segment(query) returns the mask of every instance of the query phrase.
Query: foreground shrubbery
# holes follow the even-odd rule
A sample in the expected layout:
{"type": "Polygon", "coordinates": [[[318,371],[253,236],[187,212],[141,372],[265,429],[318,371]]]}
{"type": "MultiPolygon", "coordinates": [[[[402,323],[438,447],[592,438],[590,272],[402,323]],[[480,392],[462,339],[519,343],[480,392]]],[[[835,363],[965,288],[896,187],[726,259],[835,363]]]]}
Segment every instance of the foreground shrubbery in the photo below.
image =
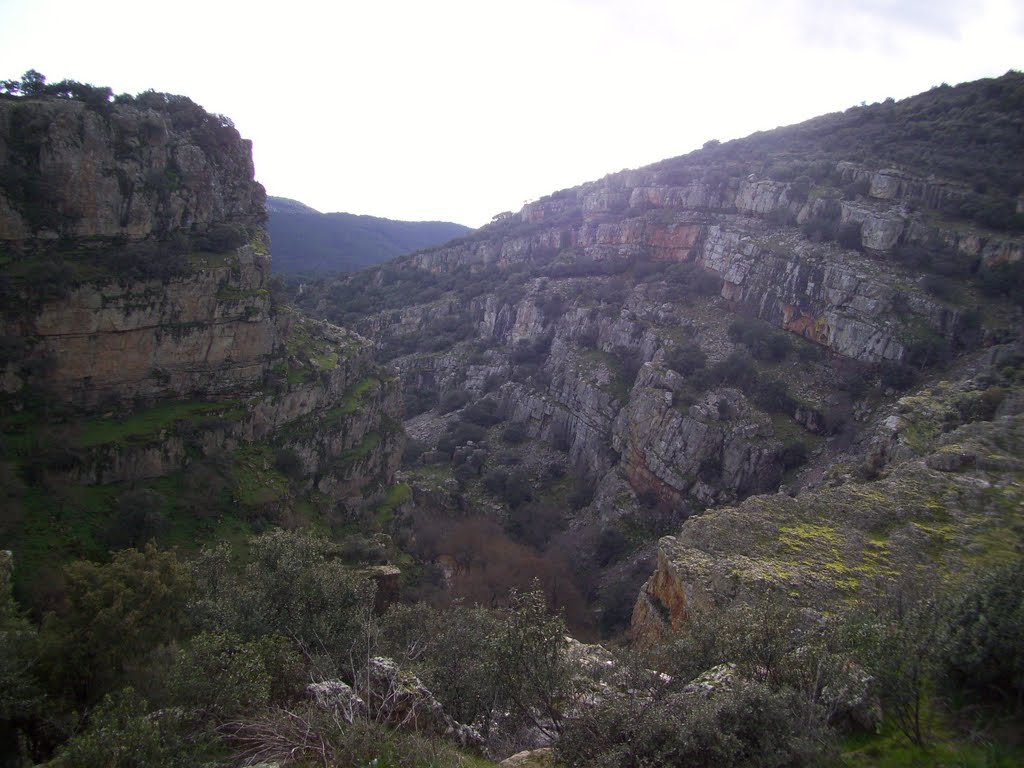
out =
{"type": "Polygon", "coordinates": [[[685,629],[646,657],[589,663],[568,645],[564,621],[551,614],[542,592],[512,592],[498,610],[460,604],[438,609],[421,604],[394,606],[382,615],[374,611],[374,590],[358,571],[342,566],[336,546],[308,535],[277,531],[252,539],[243,560],[225,547],[209,549],[189,564],[153,547],[116,553],[108,564],[77,562],[65,569],[63,595],[41,622],[26,618],[11,597],[6,562],[0,606],[0,733],[4,753],[63,766],[193,765],[205,761],[302,760],[325,764],[461,765],[461,754],[434,735],[396,732],[387,703],[395,691],[361,688],[361,671],[375,655],[393,659],[402,685],[413,686],[414,674],[454,720],[474,726],[495,752],[505,754],[545,738],[557,738],[560,758],[569,766],[803,766],[835,764],[836,732],[880,728],[924,749],[944,737],[937,724],[955,722],[975,729],[1012,728],[1024,712],[1024,565],[1012,564],[984,575],[952,596],[919,586],[896,589],[859,611],[828,620],[771,597],[716,607],[693,605],[685,629]],[[309,680],[346,680],[370,703],[362,717],[312,704],[304,689],[309,680]]]}
{"type": "Polygon", "coordinates": [[[280,759],[298,755],[319,761],[398,759],[397,764],[458,764],[455,749],[392,731],[374,709],[388,698],[371,698],[366,722],[349,723],[308,704],[304,685],[313,680],[342,680],[358,687],[360,671],[372,656],[386,654],[396,659],[403,674],[419,673],[449,714],[490,734],[499,724],[508,734],[537,723],[557,731],[569,680],[563,622],[550,613],[542,593],[513,593],[502,611],[458,606],[445,610],[397,606],[382,618],[375,610],[375,592],[365,575],[342,564],[337,546],[309,535],[276,531],[251,539],[243,562],[226,546],[208,549],[189,564],[152,546],[116,553],[107,565],[80,561],[65,568],[65,593],[57,608],[38,625],[21,614],[9,593],[9,569],[5,571],[0,611],[0,733],[2,751],[38,760],[55,756],[58,766],[193,765],[218,754],[280,759]],[[298,742],[302,729],[310,729],[318,738],[298,742]],[[409,763],[404,755],[435,755],[409,763]]]}
{"type": "Polygon", "coordinates": [[[928,750],[947,756],[945,764],[958,764],[959,755],[990,754],[988,765],[1012,765],[1014,746],[996,748],[992,735],[1018,729],[1024,712],[1024,567],[1019,563],[996,569],[954,595],[936,590],[936,585],[912,584],[895,588],[843,617],[825,621],[820,615],[794,609],[775,597],[723,607],[693,606],[685,628],[635,667],[629,686],[634,695],[606,698],[567,724],[558,752],[568,766],[790,766],[835,765],[839,734],[862,733],[861,743],[879,733],[886,749],[916,755],[913,764],[928,764],[928,750]],[[669,677],[649,672],[652,667],[669,673],[669,677]]]}

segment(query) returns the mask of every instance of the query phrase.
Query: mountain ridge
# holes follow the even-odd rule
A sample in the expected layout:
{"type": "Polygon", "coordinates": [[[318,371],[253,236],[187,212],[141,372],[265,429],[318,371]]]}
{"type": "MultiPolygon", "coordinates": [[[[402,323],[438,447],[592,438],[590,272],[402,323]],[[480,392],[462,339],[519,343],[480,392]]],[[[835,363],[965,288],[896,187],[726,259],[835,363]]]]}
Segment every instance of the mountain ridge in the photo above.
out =
{"type": "MultiPolygon", "coordinates": [[[[489,477],[523,475],[499,432],[477,429],[480,409],[496,412],[509,430],[590,489],[581,508],[534,513],[572,538],[582,561],[597,560],[603,539],[670,530],[691,515],[784,488],[792,494],[824,484],[828,461],[863,465],[868,476],[885,470],[885,453],[872,448],[865,427],[904,391],[980,345],[1013,358],[1024,302],[1024,253],[1017,184],[1024,167],[1020,111],[1024,74],[1010,75],[933,91],[902,101],[862,107],[724,144],[552,193],[458,240],[350,276],[307,287],[298,303],[311,313],[354,327],[374,342],[404,383],[407,425],[426,450],[404,471],[415,492],[436,493],[439,474],[500,518],[516,519],[521,501],[489,477]],[[913,159],[940,158],[934,174],[892,162],[903,154],[913,159]],[[981,122],[982,153],[958,149],[975,121],[981,122]],[[810,131],[816,143],[803,157],[792,156],[803,132],[810,131]],[[1003,180],[982,188],[976,176],[1001,166],[1003,180]],[[892,146],[868,152],[892,127],[892,146]],[[848,137],[867,122],[870,127],[858,142],[848,137]],[[905,154],[903,129],[917,137],[905,154]]],[[[529,468],[535,502],[557,492],[538,466],[529,468]]],[[[589,587],[611,599],[614,585],[607,579],[589,587]]],[[[607,615],[622,616],[620,607],[607,603],[607,615]]]]}
{"type": "Polygon", "coordinates": [[[399,256],[453,239],[469,232],[470,228],[450,222],[412,222],[341,212],[322,213],[300,202],[271,196],[268,200],[268,228],[275,249],[274,271],[280,274],[318,275],[333,272],[349,272],[380,263],[399,256]]]}

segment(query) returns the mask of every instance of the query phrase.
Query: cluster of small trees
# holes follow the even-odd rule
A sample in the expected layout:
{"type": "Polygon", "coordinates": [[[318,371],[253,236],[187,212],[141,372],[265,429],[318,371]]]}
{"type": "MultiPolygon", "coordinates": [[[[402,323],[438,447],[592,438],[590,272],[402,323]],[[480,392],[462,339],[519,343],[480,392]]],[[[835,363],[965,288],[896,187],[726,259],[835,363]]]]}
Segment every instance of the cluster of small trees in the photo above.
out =
{"type": "Polygon", "coordinates": [[[778,330],[767,323],[744,317],[739,317],[728,326],[728,336],[732,341],[743,344],[756,359],[765,361],[778,362],[785,359],[791,351],[791,346],[787,333],[778,330]]]}
{"type": "Polygon", "coordinates": [[[48,84],[44,75],[31,68],[18,80],[8,80],[0,81],[0,94],[30,98],[36,98],[48,96],[83,101],[89,108],[102,109],[110,103],[113,95],[112,89],[108,87],[99,87],[67,79],[54,83],[48,84]]]}
{"type": "MultiPolygon", "coordinates": [[[[65,569],[62,602],[39,622],[28,619],[11,597],[9,561],[0,574],[0,752],[40,760],[56,755],[56,766],[188,765],[253,747],[247,723],[276,724],[265,733],[279,739],[296,713],[326,730],[322,735],[340,749],[353,735],[347,728],[307,706],[304,686],[311,680],[338,679],[351,682],[370,656],[385,654],[420,675],[450,714],[487,732],[500,721],[506,731],[538,721],[558,729],[568,677],[564,648],[565,628],[539,592],[512,593],[499,612],[456,605],[449,609],[396,606],[383,616],[375,614],[373,585],[339,560],[336,546],[305,534],[277,531],[252,539],[243,561],[225,545],[207,549],[190,563],[150,546],[115,553],[110,563],[74,562],[65,569]]],[[[379,755],[393,734],[381,727],[358,760],[363,765],[379,755]]],[[[303,744],[290,744],[300,754],[306,754],[303,744]]]]}

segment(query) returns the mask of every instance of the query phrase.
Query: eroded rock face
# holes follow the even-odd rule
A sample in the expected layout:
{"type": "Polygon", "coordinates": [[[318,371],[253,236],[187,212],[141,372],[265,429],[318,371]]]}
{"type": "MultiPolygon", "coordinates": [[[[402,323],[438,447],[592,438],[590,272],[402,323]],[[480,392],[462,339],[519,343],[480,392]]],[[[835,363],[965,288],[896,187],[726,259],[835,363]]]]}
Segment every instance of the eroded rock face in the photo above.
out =
{"type": "Polygon", "coordinates": [[[766,417],[750,408],[743,394],[734,389],[722,388],[707,392],[700,402],[681,411],[673,405],[673,391],[655,386],[655,371],[647,367],[640,375],[628,404],[617,416],[612,444],[622,457],[622,467],[633,488],[642,491],[649,488],[674,501],[690,496],[707,503],[732,495],[741,496],[774,488],[781,478],[772,428],[766,417]],[[710,465],[716,467],[713,485],[701,476],[710,465]]]}
{"type": "Polygon", "coordinates": [[[874,429],[882,475],[871,483],[858,476],[857,467],[836,465],[825,483],[794,498],[781,494],[754,496],[737,506],[710,510],[685,522],[678,534],[660,539],[656,570],[642,589],[634,608],[631,631],[641,643],[653,643],[688,620],[688,610],[697,600],[715,604],[771,593],[822,612],[885,587],[888,581],[912,568],[940,568],[955,575],[980,563],[1002,563],[1020,544],[1019,522],[1012,513],[1024,496],[1019,473],[1023,464],[1019,455],[1024,414],[1006,404],[993,413],[979,409],[993,394],[973,379],[942,383],[900,400],[890,413],[879,413],[874,429]]]}
{"type": "Polygon", "coordinates": [[[18,410],[37,397],[71,407],[86,425],[154,412],[157,426],[124,439],[72,436],[73,459],[47,468],[72,483],[104,484],[152,479],[183,470],[197,457],[225,457],[247,444],[271,442],[294,457],[308,486],[335,500],[355,495],[371,479],[390,480],[401,456],[400,395],[395,379],[375,365],[369,342],[356,334],[324,322],[311,322],[273,303],[268,288],[270,253],[265,231],[264,190],[253,178],[251,147],[224,118],[209,115],[184,98],[150,95],[167,108],[145,108],[146,98],[93,110],[77,100],[59,99],[0,99],[0,241],[11,256],[2,282],[6,303],[0,322],[5,351],[0,379],[6,407],[18,410]],[[159,409],[188,407],[202,405],[202,417],[161,420],[159,409]]]}
{"type": "MultiPolygon", "coordinates": [[[[625,172],[582,186],[555,200],[532,203],[505,220],[531,225],[531,233],[501,233],[415,254],[406,262],[409,267],[439,273],[459,268],[585,261],[596,264],[645,258],[655,261],[691,261],[724,278],[722,295],[736,309],[751,313],[847,357],[869,362],[906,359],[908,343],[922,325],[937,334],[955,338],[966,330],[966,318],[919,288],[916,275],[894,263],[892,255],[898,246],[941,243],[964,258],[989,264],[1024,259],[1024,242],[1018,237],[983,235],[969,227],[936,227],[909,213],[907,203],[936,209],[965,192],[955,185],[918,178],[893,168],[876,170],[841,161],[834,173],[845,181],[865,183],[870,193],[859,200],[808,199],[794,191],[794,184],[753,177],[713,186],[697,180],[681,187],[659,183],[657,172],[642,170],[625,172]],[[860,252],[831,243],[814,243],[802,237],[799,231],[775,222],[803,223],[823,213],[827,203],[838,206],[838,223],[858,226],[860,252]]],[[[515,317],[511,322],[523,324],[527,318],[515,317]]],[[[501,315],[494,306],[488,317],[501,315]]]]}
{"type": "Polygon", "coordinates": [[[500,768],[553,768],[556,764],[553,747],[543,747],[537,749],[521,751],[503,760],[499,764],[500,768]]]}
{"type": "Polygon", "coordinates": [[[106,281],[78,285],[64,298],[45,302],[34,312],[0,321],[0,334],[24,338],[31,347],[30,359],[37,362],[33,385],[52,391],[78,405],[92,405],[110,398],[180,396],[197,390],[216,395],[247,390],[262,378],[266,362],[288,330],[271,315],[270,298],[264,283],[269,276],[269,257],[259,245],[241,247],[219,264],[204,266],[172,280],[106,281]]]}
{"type": "Polygon", "coordinates": [[[31,177],[36,195],[30,200],[12,199],[10,192],[0,188],[0,240],[22,240],[38,235],[76,238],[123,237],[137,239],[178,230],[203,231],[221,222],[255,223],[264,217],[265,191],[253,178],[251,142],[241,139],[233,127],[209,119],[204,125],[178,126],[169,114],[131,105],[111,105],[104,114],[74,100],[49,98],[0,100],[0,171],[7,169],[31,177]]]}

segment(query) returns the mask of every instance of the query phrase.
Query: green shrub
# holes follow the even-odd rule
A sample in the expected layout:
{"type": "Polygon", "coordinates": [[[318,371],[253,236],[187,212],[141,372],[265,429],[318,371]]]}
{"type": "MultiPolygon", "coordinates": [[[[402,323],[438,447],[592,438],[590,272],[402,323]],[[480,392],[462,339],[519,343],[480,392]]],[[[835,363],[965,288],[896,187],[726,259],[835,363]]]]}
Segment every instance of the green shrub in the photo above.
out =
{"type": "Polygon", "coordinates": [[[126,688],[107,696],[89,718],[86,728],[67,742],[51,764],[56,768],[157,768],[189,768],[201,761],[195,737],[185,731],[174,712],[149,713],[147,703],[130,688],[126,688]]]}
{"type": "Polygon", "coordinates": [[[943,679],[956,691],[967,694],[972,699],[993,704],[1019,714],[1024,712],[1024,647],[1020,641],[1024,636],[1024,565],[1017,562],[984,575],[957,600],[952,609],[945,663],[946,674],[943,679]]]}
{"type": "Polygon", "coordinates": [[[602,528],[595,546],[595,559],[598,565],[603,568],[615,562],[625,554],[628,549],[628,541],[621,531],[613,527],[602,528]]]}
{"type": "Polygon", "coordinates": [[[489,469],[484,474],[482,479],[483,487],[489,492],[497,496],[503,495],[506,483],[508,479],[508,472],[502,469],[489,469]]]}
{"type": "Polygon", "coordinates": [[[504,418],[500,411],[499,403],[491,398],[484,398],[465,407],[459,417],[464,421],[483,427],[489,427],[501,422],[504,418]]]}
{"type": "Polygon", "coordinates": [[[126,670],[159,645],[173,641],[184,633],[187,625],[186,603],[191,587],[191,576],[172,553],[160,552],[151,544],[141,551],[130,549],[115,553],[110,563],[102,565],[80,560],[65,567],[65,600],[59,610],[48,617],[42,631],[48,653],[46,665],[55,685],[65,693],[83,702],[94,702],[123,682],[126,670]]]}
{"type": "Polygon", "coordinates": [[[930,294],[944,301],[951,301],[957,298],[958,292],[958,287],[954,282],[949,279],[939,275],[926,275],[920,281],[921,287],[930,294]]]}
{"type": "Polygon", "coordinates": [[[544,550],[554,535],[565,529],[567,521],[559,506],[550,502],[534,500],[529,502],[513,505],[506,523],[506,530],[513,539],[538,550],[544,550]]]}
{"type": "Polygon", "coordinates": [[[806,462],[808,455],[808,451],[806,443],[798,439],[791,439],[786,441],[779,455],[784,472],[802,465],[806,462]]]}
{"type": "Polygon", "coordinates": [[[506,427],[502,432],[501,437],[502,441],[508,444],[518,444],[524,442],[528,437],[528,433],[525,425],[520,422],[516,422],[506,427]]]}
{"type": "Polygon", "coordinates": [[[793,694],[752,682],[740,682],[730,685],[724,685],[705,695],[659,695],[657,689],[649,696],[608,699],[569,723],[557,746],[558,759],[571,768],[594,766],[605,768],[692,766],[696,768],[798,768],[823,764],[827,753],[820,737],[823,726],[802,716],[800,703],[793,694]]]}
{"type": "Polygon", "coordinates": [[[598,601],[600,627],[605,636],[611,636],[624,631],[629,628],[638,593],[644,582],[633,580],[616,580],[609,584],[602,592],[598,601]]]}
{"type": "Polygon", "coordinates": [[[863,250],[862,235],[862,225],[854,222],[849,222],[840,225],[836,233],[836,239],[839,244],[846,248],[859,251],[863,250]]]}
{"type": "Polygon", "coordinates": [[[131,547],[140,548],[151,540],[159,540],[170,529],[166,513],[167,499],[156,491],[148,488],[141,488],[124,492],[117,500],[115,513],[109,524],[104,538],[111,549],[119,550],[131,547]]]}
{"type": "Polygon", "coordinates": [[[416,466],[421,456],[428,450],[429,446],[424,442],[410,437],[406,442],[403,449],[402,460],[403,467],[412,467],[416,466]]]}
{"type": "Polygon", "coordinates": [[[326,674],[348,660],[354,644],[365,628],[366,619],[373,606],[374,587],[365,577],[353,572],[337,558],[337,548],[326,540],[301,532],[274,531],[250,539],[248,562],[240,569],[233,566],[230,550],[225,546],[204,550],[193,566],[198,588],[190,606],[191,617],[201,629],[212,632],[232,632],[247,642],[273,633],[286,634],[306,653],[321,660],[326,674]]]}
{"type": "Polygon", "coordinates": [[[1014,262],[1003,262],[983,267],[978,274],[978,280],[982,291],[988,295],[1005,296],[1020,306],[1024,306],[1024,260],[1014,262]]]}
{"type": "Polygon", "coordinates": [[[200,633],[176,653],[167,687],[167,695],[174,704],[190,708],[199,708],[207,715],[220,719],[233,718],[266,706],[272,701],[284,703],[302,691],[303,677],[300,660],[289,640],[278,634],[266,635],[245,643],[236,634],[228,633],[200,633]]]}
{"type": "Polygon", "coordinates": [[[477,425],[465,422],[458,421],[450,423],[445,434],[439,440],[437,444],[437,450],[451,456],[456,447],[465,445],[470,442],[479,443],[485,440],[486,432],[484,428],[477,425]]]}
{"type": "Polygon", "coordinates": [[[404,414],[405,418],[410,418],[430,410],[438,405],[438,394],[436,390],[431,388],[409,388],[404,390],[403,396],[404,400],[404,414]]]}
{"type": "Polygon", "coordinates": [[[403,731],[385,723],[362,720],[349,724],[336,713],[312,704],[289,709],[272,709],[225,729],[228,743],[232,749],[233,764],[244,765],[261,764],[315,766],[368,766],[380,768],[464,768],[468,760],[450,742],[411,731],[403,731]]]}
{"type": "Polygon", "coordinates": [[[910,388],[917,380],[918,376],[917,372],[913,367],[894,361],[885,361],[879,365],[879,374],[881,383],[886,387],[890,387],[902,391],[910,388]]]}
{"type": "Polygon", "coordinates": [[[714,365],[709,373],[711,381],[743,389],[752,385],[756,381],[757,370],[749,355],[743,351],[735,350],[726,359],[714,365]]]}
{"type": "Polygon", "coordinates": [[[274,455],[274,463],[275,469],[285,476],[294,481],[300,480],[304,474],[304,466],[302,460],[294,450],[287,448],[280,448],[275,450],[274,455]]]}
{"type": "Polygon", "coordinates": [[[666,353],[665,361],[669,368],[685,376],[705,367],[706,363],[706,355],[700,347],[692,342],[674,346],[666,353]]]}
{"type": "Polygon", "coordinates": [[[466,390],[460,389],[458,390],[451,390],[447,392],[441,397],[438,409],[440,413],[445,414],[463,407],[471,400],[471,395],[466,390]]]}
{"type": "Polygon", "coordinates": [[[577,476],[574,480],[573,489],[569,496],[568,501],[571,508],[575,510],[579,510],[589,505],[593,500],[596,488],[594,482],[582,476],[577,476]]]}
{"type": "Polygon", "coordinates": [[[797,407],[798,403],[789,393],[784,383],[770,377],[761,377],[752,386],[752,396],[755,402],[766,411],[772,413],[793,414],[797,407]]]}
{"type": "Polygon", "coordinates": [[[750,318],[739,317],[729,325],[728,332],[730,339],[735,342],[741,343],[748,348],[752,356],[760,360],[779,362],[785,358],[791,349],[789,338],[785,332],[779,331],[766,323],[750,318]]]}

